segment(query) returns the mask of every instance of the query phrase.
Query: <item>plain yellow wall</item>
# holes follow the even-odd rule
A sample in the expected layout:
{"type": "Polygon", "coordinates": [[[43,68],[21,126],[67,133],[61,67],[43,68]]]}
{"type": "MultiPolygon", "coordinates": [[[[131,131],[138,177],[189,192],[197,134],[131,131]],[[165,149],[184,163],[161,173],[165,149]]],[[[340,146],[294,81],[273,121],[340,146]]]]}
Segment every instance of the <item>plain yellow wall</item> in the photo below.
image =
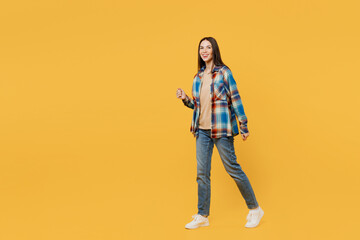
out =
{"type": "Polygon", "coordinates": [[[87,1],[53,0],[17,1],[0,2],[0,238],[5,240],[130,239],[357,239],[360,213],[359,174],[360,161],[359,140],[360,131],[359,68],[360,60],[359,1],[279,1],[131,1],[99,0],[87,1]],[[235,147],[238,161],[248,176],[265,214],[261,223],[255,230],[244,228],[248,209],[235,183],[225,170],[215,147],[212,162],[212,192],[209,227],[190,231],[183,228],[197,210],[195,139],[190,132],[192,113],[176,96],[176,89],[181,86],[190,97],[193,77],[197,70],[197,48],[200,38],[211,35],[218,41],[223,61],[231,68],[242,98],[250,132],[248,140],[243,142],[240,136],[235,137],[235,147]]]}

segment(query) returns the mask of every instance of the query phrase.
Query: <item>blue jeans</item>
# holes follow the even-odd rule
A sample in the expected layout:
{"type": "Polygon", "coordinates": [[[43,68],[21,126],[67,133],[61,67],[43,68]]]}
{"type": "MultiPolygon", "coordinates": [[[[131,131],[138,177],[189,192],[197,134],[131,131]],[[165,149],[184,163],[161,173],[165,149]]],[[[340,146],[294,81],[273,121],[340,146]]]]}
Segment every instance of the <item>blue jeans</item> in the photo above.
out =
{"type": "Polygon", "coordinates": [[[256,199],[254,192],[246,175],[239,164],[238,164],[234,149],[234,136],[217,138],[211,138],[211,130],[199,129],[199,134],[196,138],[196,148],[197,170],[198,196],[198,214],[205,216],[209,216],[210,202],[210,180],[211,160],[214,144],[215,143],[224,166],[229,175],[234,179],[249,209],[257,208],[259,206],[256,199]]]}

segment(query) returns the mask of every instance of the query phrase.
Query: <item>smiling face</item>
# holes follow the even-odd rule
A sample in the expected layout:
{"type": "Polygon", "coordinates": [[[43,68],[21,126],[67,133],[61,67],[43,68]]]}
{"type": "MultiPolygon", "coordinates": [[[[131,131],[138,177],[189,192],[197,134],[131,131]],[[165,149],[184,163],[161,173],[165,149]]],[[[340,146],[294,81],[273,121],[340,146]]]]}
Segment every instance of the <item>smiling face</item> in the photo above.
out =
{"type": "Polygon", "coordinates": [[[204,61],[208,63],[213,60],[213,51],[211,43],[207,40],[203,40],[200,45],[200,49],[199,52],[202,59],[204,61]]]}

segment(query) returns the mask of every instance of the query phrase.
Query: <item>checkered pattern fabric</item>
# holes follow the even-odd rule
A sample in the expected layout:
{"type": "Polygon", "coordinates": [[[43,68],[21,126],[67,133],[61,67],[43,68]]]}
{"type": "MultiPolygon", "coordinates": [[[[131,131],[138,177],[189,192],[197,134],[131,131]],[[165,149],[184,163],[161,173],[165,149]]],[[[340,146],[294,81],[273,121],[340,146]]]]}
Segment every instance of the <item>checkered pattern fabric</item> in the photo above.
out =
{"type": "MultiPolygon", "coordinates": [[[[226,65],[222,66],[215,66],[212,71],[212,82],[210,90],[212,106],[211,121],[211,138],[218,138],[226,136],[235,136],[239,134],[239,131],[236,118],[237,115],[240,127],[240,133],[248,133],[247,122],[248,122],[244,110],[240,95],[238,91],[236,81],[235,81],[231,71],[226,65]]],[[[198,137],[200,108],[200,92],[203,74],[204,74],[205,66],[203,66],[194,77],[192,88],[192,98],[186,95],[186,97],[183,101],[184,105],[194,110],[190,131],[193,133],[194,137],[198,137]]]]}

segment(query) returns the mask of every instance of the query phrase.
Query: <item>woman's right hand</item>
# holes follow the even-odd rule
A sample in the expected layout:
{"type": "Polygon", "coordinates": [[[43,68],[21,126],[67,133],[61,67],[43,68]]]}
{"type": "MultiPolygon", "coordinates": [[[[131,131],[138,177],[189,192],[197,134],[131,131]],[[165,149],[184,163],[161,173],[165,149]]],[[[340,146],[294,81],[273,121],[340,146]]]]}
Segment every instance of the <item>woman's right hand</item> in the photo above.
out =
{"type": "Polygon", "coordinates": [[[185,95],[184,89],[183,91],[180,87],[179,89],[178,87],[177,92],[176,94],[177,98],[184,99],[186,98],[186,93],[185,95]]]}

